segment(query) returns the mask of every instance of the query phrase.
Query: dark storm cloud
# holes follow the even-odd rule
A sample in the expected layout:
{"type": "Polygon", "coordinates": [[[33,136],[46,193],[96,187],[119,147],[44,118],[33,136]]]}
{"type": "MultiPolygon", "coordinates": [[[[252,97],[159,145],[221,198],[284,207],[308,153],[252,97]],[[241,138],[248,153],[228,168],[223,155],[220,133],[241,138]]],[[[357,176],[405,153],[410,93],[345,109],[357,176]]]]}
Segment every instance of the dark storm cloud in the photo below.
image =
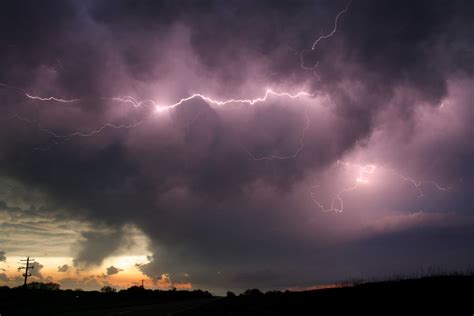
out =
{"type": "MultiPolygon", "coordinates": [[[[358,151],[419,175],[454,183],[463,182],[434,203],[425,199],[401,198],[406,186],[391,195],[386,193],[355,203],[354,209],[372,220],[381,211],[418,211],[418,207],[432,211],[470,212],[473,174],[470,162],[474,152],[466,138],[472,134],[468,87],[472,82],[472,48],[470,26],[472,4],[460,1],[383,2],[355,0],[339,22],[337,35],[322,41],[316,50],[304,54],[305,64],[319,63],[314,71],[302,70],[295,50],[309,49],[319,34],[331,31],[335,15],[347,4],[343,1],[263,1],[259,2],[189,1],[47,1],[40,13],[32,0],[5,3],[0,22],[1,35],[0,82],[6,84],[0,91],[0,173],[42,191],[62,216],[91,221],[98,231],[84,231],[76,246],[75,266],[98,264],[128,243],[125,224],[136,224],[151,240],[152,261],[139,268],[153,279],[168,272],[175,283],[185,273],[194,284],[210,287],[288,286],[308,279],[316,264],[333,271],[333,279],[354,272],[332,261],[331,257],[370,260],[369,251],[349,255],[339,245],[359,233],[350,223],[360,224],[361,219],[349,214],[337,219],[325,215],[312,203],[307,182],[325,174],[335,162],[358,151]],[[131,95],[139,99],[157,99],[157,103],[172,103],[195,92],[207,93],[219,99],[261,97],[268,85],[295,93],[305,86],[315,96],[303,99],[275,98],[253,106],[236,104],[220,108],[196,98],[161,115],[149,107],[113,102],[110,97],[131,95]],[[418,115],[439,107],[443,100],[452,100],[455,123],[436,141],[425,132],[445,123],[425,123],[418,115]],[[65,136],[75,131],[87,133],[108,123],[120,124],[142,123],[131,129],[106,128],[94,137],[54,138],[45,129],[65,136]],[[41,102],[25,98],[24,91],[35,95],[82,99],[74,103],[41,102]],[[304,148],[295,159],[253,160],[268,156],[290,156],[297,151],[304,134],[304,148]],[[436,163],[425,164],[435,155],[436,163]],[[413,139],[416,146],[404,145],[413,139]]],[[[407,241],[397,234],[401,249],[407,241]]],[[[324,280],[320,272],[312,280],[324,280]]],[[[364,238],[360,247],[369,250],[364,238]]]]}
{"type": "Polygon", "coordinates": [[[119,248],[126,236],[123,235],[121,231],[105,231],[101,232],[89,231],[87,232],[83,232],[81,238],[76,246],[78,248],[76,257],[74,260],[74,265],[76,266],[94,264],[92,265],[97,265],[101,264],[103,259],[111,255],[119,248]]]}

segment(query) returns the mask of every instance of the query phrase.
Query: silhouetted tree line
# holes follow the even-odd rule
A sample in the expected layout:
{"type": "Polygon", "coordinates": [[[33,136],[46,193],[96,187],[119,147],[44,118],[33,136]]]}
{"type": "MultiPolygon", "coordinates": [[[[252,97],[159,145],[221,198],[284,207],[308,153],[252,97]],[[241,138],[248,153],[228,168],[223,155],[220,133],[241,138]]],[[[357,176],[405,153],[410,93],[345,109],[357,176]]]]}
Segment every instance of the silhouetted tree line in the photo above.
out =
{"type": "Polygon", "coordinates": [[[81,289],[77,289],[73,290],[69,289],[64,290],[60,289],[60,284],[51,282],[47,283],[37,282],[32,282],[24,286],[20,286],[11,288],[7,286],[0,286],[0,293],[5,293],[11,291],[23,291],[25,290],[37,292],[41,292],[56,291],[64,293],[71,293],[77,296],[105,295],[112,295],[120,297],[126,296],[133,297],[152,297],[175,298],[194,298],[214,297],[210,292],[197,289],[198,290],[178,290],[175,288],[168,290],[148,289],[138,286],[131,286],[130,288],[119,290],[109,285],[101,287],[100,291],[85,291],[81,289]]]}
{"type": "Polygon", "coordinates": [[[307,311],[332,312],[329,314],[351,314],[367,311],[367,307],[381,315],[389,311],[397,311],[397,315],[407,314],[408,310],[414,312],[409,314],[450,315],[463,314],[467,311],[469,316],[473,313],[472,295],[474,288],[474,275],[452,275],[428,277],[417,279],[400,279],[377,282],[371,282],[341,287],[297,292],[288,290],[263,292],[257,289],[249,289],[238,295],[229,291],[225,298],[213,298],[210,292],[199,290],[152,290],[137,286],[133,286],[125,290],[115,291],[113,287],[103,287],[101,292],[97,291],[60,290],[57,283],[32,283],[27,287],[0,287],[0,312],[5,315],[30,315],[33,307],[38,315],[50,315],[72,311],[87,314],[87,312],[105,308],[115,308],[174,302],[178,303],[196,299],[206,303],[187,311],[183,311],[178,315],[207,315],[307,315],[307,311]]]}
{"type": "Polygon", "coordinates": [[[197,290],[179,290],[175,289],[167,290],[157,290],[147,289],[137,286],[133,286],[129,288],[118,291],[114,288],[110,286],[105,286],[99,291],[86,291],[79,289],[74,290],[68,289],[64,290],[60,289],[60,284],[52,283],[31,282],[25,286],[20,286],[12,288],[5,286],[0,287],[0,313],[3,315],[25,315],[30,313],[33,307],[38,315],[53,315],[60,312],[77,311],[87,313],[88,310],[92,310],[104,308],[126,306],[135,306],[140,305],[205,299],[212,298],[212,294],[207,291],[197,290]]]}
{"type": "Polygon", "coordinates": [[[32,290],[38,290],[51,291],[55,291],[60,289],[60,284],[51,282],[47,283],[37,282],[31,282],[26,285],[26,288],[32,290]]]}
{"type": "Polygon", "coordinates": [[[301,291],[273,291],[263,292],[257,289],[249,289],[238,295],[229,291],[225,297],[191,310],[182,312],[179,316],[268,315],[392,315],[473,315],[474,309],[473,299],[474,287],[474,275],[447,275],[411,279],[401,278],[387,281],[371,282],[363,282],[359,284],[350,284],[339,287],[301,291]]]}

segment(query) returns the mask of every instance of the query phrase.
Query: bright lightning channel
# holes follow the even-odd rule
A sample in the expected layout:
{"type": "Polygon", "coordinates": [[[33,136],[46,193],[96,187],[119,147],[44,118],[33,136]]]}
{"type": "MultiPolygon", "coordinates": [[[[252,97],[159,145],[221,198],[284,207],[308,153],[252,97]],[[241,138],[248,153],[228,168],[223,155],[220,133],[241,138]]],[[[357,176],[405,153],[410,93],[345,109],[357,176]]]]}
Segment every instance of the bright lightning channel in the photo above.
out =
{"type": "MultiPolygon", "coordinates": [[[[343,189],[336,193],[332,199],[329,207],[327,207],[321,202],[316,198],[316,194],[313,189],[310,191],[311,197],[314,203],[324,212],[333,212],[342,213],[344,209],[344,205],[343,194],[358,189],[360,185],[364,185],[369,183],[369,175],[373,174],[376,170],[376,166],[371,164],[365,165],[352,164],[338,160],[337,165],[341,165],[348,169],[357,168],[357,175],[352,186],[343,189]]],[[[313,186],[314,189],[318,186],[313,186]]]]}
{"type": "Polygon", "coordinates": [[[311,97],[315,95],[304,91],[301,91],[295,94],[291,94],[290,92],[277,92],[271,89],[266,89],[264,96],[253,99],[235,99],[219,100],[199,93],[195,93],[187,97],[183,98],[176,102],[171,104],[165,105],[161,105],[153,100],[144,100],[140,101],[135,98],[130,96],[117,97],[109,98],[112,100],[131,104],[135,107],[138,107],[147,105],[151,105],[155,108],[156,112],[160,112],[175,108],[181,105],[186,102],[197,98],[201,99],[211,105],[222,106],[227,105],[233,103],[242,103],[252,105],[263,102],[267,101],[270,96],[281,97],[286,97],[291,99],[295,99],[303,97],[311,97]]]}
{"type": "Polygon", "coordinates": [[[28,98],[33,100],[44,101],[53,101],[63,103],[68,103],[79,102],[82,100],[78,99],[68,99],[60,98],[53,96],[43,97],[39,96],[35,96],[29,93],[25,90],[21,88],[9,85],[10,84],[0,83],[0,86],[5,88],[19,91],[23,94],[28,98]]]}
{"type": "MultiPolygon", "coordinates": [[[[132,104],[133,107],[150,106],[154,107],[155,112],[159,113],[164,111],[173,109],[191,100],[199,98],[211,105],[222,106],[238,103],[253,105],[267,101],[271,97],[296,99],[301,98],[313,97],[314,95],[305,91],[301,91],[297,93],[293,94],[289,92],[277,92],[271,89],[266,89],[264,96],[251,99],[233,99],[221,100],[199,93],[195,93],[174,103],[166,105],[161,105],[153,100],[139,100],[131,96],[115,97],[102,99],[132,104]]],[[[86,133],[80,132],[75,132],[67,134],[59,134],[46,128],[42,127],[40,123],[35,121],[23,118],[15,114],[16,118],[28,123],[36,123],[39,129],[44,132],[55,138],[70,139],[74,137],[88,137],[96,135],[108,128],[121,129],[129,129],[141,125],[144,121],[126,125],[120,125],[109,123],[104,124],[98,128],[86,133]]],[[[82,99],[65,99],[52,96],[48,97],[41,97],[32,95],[26,92],[23,89],[0,83],[1,86],[11,89],[22,91],[27,98],[43,102],[56,102],[65,103],[80,102],[82,99]]],[[[301,140],[301,147],[296,154],[301,150],[303,145],[301,140]]],[[[274,157],[277,159],[283,159],[283,157],[274,157]]]]}

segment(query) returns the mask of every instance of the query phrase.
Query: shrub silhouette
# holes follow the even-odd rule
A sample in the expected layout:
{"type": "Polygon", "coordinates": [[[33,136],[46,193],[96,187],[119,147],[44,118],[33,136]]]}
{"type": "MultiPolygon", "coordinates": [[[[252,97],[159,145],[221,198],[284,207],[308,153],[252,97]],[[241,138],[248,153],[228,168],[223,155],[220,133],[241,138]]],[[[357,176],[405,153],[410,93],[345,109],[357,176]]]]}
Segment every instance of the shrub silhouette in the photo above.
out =
{"type": "Polygon", "coordinates": [[[116,288],[109,286],[103,286],[100,290],[101,292],[106,293],[113,293],[117,291],[116,288]]]}
{"type": "Polygon", "coordinates": [[[260,291],[261,290],[254,288],[256,289],[248,289],[241,294],[241,295],[246,296],[260,296],[264,294],[260,291]]]}
{"type": "Polygon", "coordinates": [[[60,284],[51,282],[47,283],[37,282],[32,282],[26,285],[26,287],[27,289],[34,290],[51,291],[55,291],[60,289],[60,284]]]}

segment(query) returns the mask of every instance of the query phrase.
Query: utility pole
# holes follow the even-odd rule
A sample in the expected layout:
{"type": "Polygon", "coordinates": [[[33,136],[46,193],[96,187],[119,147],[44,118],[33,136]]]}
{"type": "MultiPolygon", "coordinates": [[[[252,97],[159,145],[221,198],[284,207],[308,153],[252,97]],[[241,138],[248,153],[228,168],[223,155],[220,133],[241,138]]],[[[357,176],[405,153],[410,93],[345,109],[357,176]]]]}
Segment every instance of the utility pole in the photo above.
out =
{"type": "Polygon", "coordinates": [[[24,278],[24,282],[23,286],[26,287],[27,281],[28,276],[31,276],[31,273],[28,271],[35,268],[34,267],[32,264],[34,264],[35,259],[33,259],[29,257],[28,256],[26,260],[23,259],[19,261],[21,261],[21,265],[18,269],[18,271],[19,271],[23,269],[26,271],[23,274],[24,278]]]}
{"type": "Polygon", "coordinates": [[[144,288],[144,279],[141,279],[141,288],[144,288]]]}

